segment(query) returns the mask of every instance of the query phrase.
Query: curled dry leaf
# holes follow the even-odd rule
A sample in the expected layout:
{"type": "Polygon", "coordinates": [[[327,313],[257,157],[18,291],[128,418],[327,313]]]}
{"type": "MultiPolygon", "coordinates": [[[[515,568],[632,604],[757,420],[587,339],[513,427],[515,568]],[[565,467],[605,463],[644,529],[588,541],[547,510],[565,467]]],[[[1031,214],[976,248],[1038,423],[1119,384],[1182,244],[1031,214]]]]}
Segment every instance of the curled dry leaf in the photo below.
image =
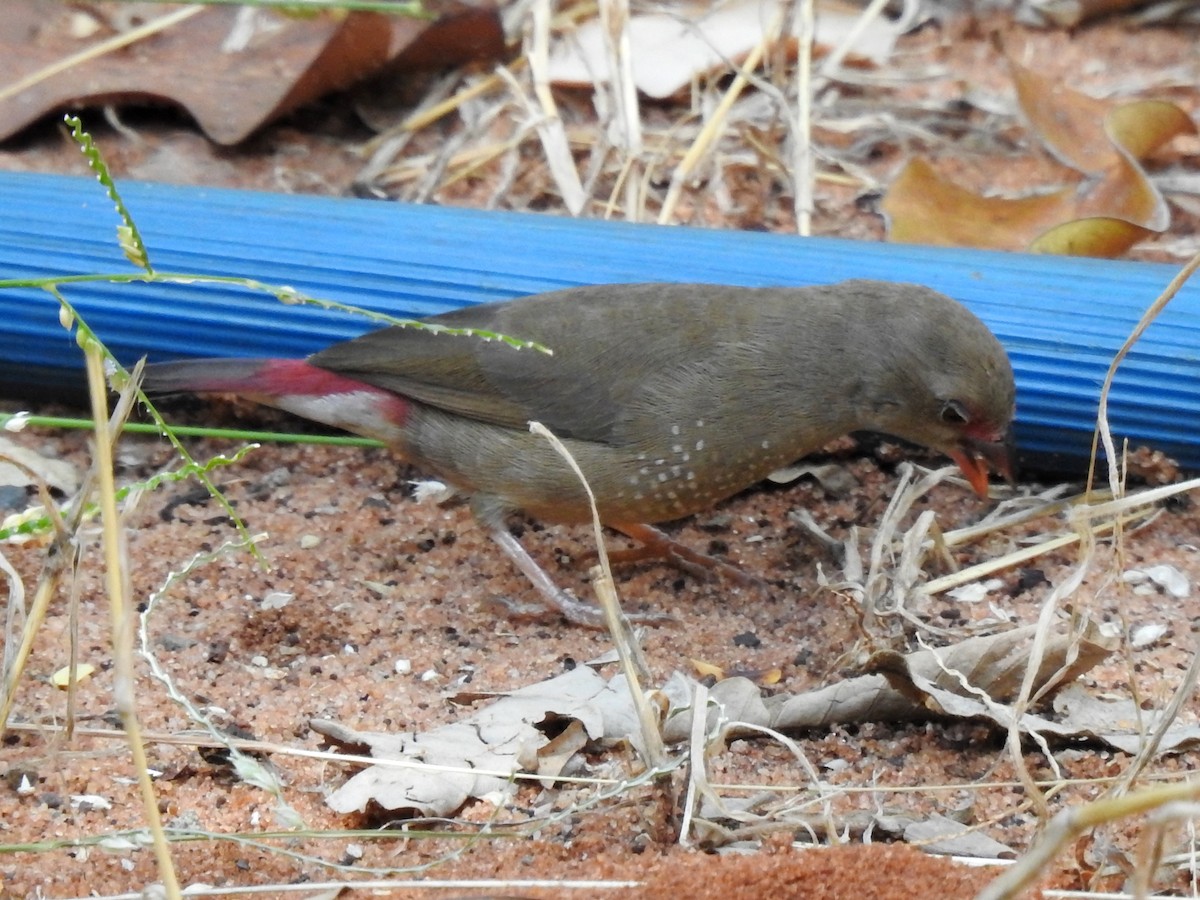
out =
{"type": "Polygon", "coordinates": [[[1044,27],[1074,28],[1084,23],[1108,16],[1126,13],[1149,4],[1164,7],[1165,22],[1175,17],[1182,19],[1186,7],[1195,5],[1188,0],[1181,2],[1150,4],[1150,0],[1022,0],[1017,10],[1018,21],[1044,27]]]}
{"type": "MultiPolygon", "coordinates": [[[[877,654],[870,663],[879,674],[864,675],[801,694],[761,698],[758,688],[745,678],[731,678],[716,684],[710,691],[711,698],[724,709],[723,720],[780,730],[825,728],[835,724],[910,720],[936,714],[957,715],[955,696],[969,705],[973,717],[989,707],[974,697],[981,691],[997,704],[1013,697],[1021,686],[1036,626],[1028,626],[990,636],[970,638],[950,646],[908,654],[877,654]]],[[[1051,683],[1064,684],[1081,675],[1113,653],[1117,641],[1089,623],[1080,634],[1058,634],[1048,641],[1036,681],[1036,691],[1051,683]]],[[[671,715],[667,720],[663,736],[667,741],[685,739],[690,728],[689,715],[671,715]]],[[[711,712],[709,727],[715,727],[716,712],[711,712]]],[[[735,723],[729,734],[740,734],[735,723]]]]}
{"type": "MultiPolygon", "coordinates": [[[[55,110],[110,103],[159,101],[178,104],[188,111],[211,139],[220,144],[236,144],[264,123],[328,91],[343,87],[378,69],[386,59],[390,37],[387,17],[372,13],[325,13],[297,18],[269,8],[198,7],[195,15],[178,20],[131,43],[97,55],[82,55],[119,34],[109,4],[94,4],[89,12],[100,27],[84,41],[74,39],[65,19],[76,12],[72,6],[13,0],[0,18],[0,85],[23,85],[18,92],[0,91],[0,139],[8,136],[43,115],[55,110]]],[[[173,7],[145,3],[148,23],[172,15],[173,7]]]]}
{"type": "Polygon", "coordinates": [[[1177,136],[1196,132],[1196,126],[1181,108],[1163,101],[1140,101],[1116,104],[1079,93],[1009,61],[1009,65],[1021,110],[1043,143],[1063,163],[1088,177],[1084,183],[1018,199],[980,196],[945,180],[924,159],[913,159],[894,181],[882,205],[890,220],[890,236],[893,241],[1104,257],[1117,257],[1148,235],[1166,230],[1170,220],[1166,202],[1138,162],[1177,136]]]}
{"type": "Polygon", "coordinates": [[[607,682],[590,667],[581,666],[563,675],[513,691],[462,720],[424,733],[362,733],[329,720],[313,720],[312,729],[353,753],[365,752],[381,760],[401,763],[372,766],[356,774],[326,799],[331,808],[342,813],[361,811],[373,804],[388,810],[405,810],[429,816],[451,815],[468,801],[510,793],[513,775],[524,771],[551,779],[561,773],[571,756],[586,743],[602,740],[637,740],[637,722],[628,690],[620,677],[607,682]],[[568,726],[553,740],[543,730],[545,721],[569,718],[568,726]]]}
{"type": "MultiPolygon", "coordinates": [[[[1107,699],[1091,695],[1079,685],[1072,685],[1054,698],[1053,707],[1059,718],[1056,724],[1056,732],[1069,737],[1083,737],[1099,740],[1127,753],[1134,754],[1140,751],[1147,737],[1161,726],[1161,711],[1153,709],[1141,709],[1136,701],[1130,698],[1107,699]]],[[[1159,754],[1182,752],[1200,745],[1200,727],[1182,722],[1175,722],[1166,727],[1158,747],[1159,754]]]]}
{"type": "Polygon", "coordinates": [[[131,102],[166,102],[185,108],[211,140],[224,145],[237,144],[266,123],[310,101],[384,71],[446,65],[482,55],[494,55],[503,49],[503,36],[495,9],[444,0],[424,4],[436,20],[341,10],[299,14],[263,7],[191,7],[154,3],[49,4],[38,0],[6,0],[0,23],[0,141],[50,112],[90,105],[131,102]],[[123,42],[135,34],[135,23],[145,33],[123,42]]]}

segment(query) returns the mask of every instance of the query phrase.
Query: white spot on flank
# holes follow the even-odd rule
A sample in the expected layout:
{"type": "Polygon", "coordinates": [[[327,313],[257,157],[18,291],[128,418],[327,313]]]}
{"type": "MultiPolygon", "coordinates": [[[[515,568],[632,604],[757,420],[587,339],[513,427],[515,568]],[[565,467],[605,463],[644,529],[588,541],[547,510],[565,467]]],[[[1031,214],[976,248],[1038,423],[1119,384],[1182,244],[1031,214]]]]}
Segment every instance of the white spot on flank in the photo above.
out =
{"type": "Polygon", "coordinates": [[[703,419],[699,419],[697,420],[696,421],[696,427],[704,427],[704,423],[705,424],[703,419]]]}
{"type": "Polygon", "coordinates": [[[649,467],[643,467],[639,469],[639,475],[650,475],[649,467]]]}
{"type": "Polygon", "coordinates": [[[704,450],[705,443],[703,439],[696,441],[694,448],[697,452],[704,450]]]}
{"type": "Polygon", "coordinates": [[[668,474],[665,472],[660,472],[657,477],[659,482],[664,482],[668,480],[668,474]]]}
{"type": "Polygon", "coordinates": [[[682,461],[685,462],[690,461],[690,453],[684,452],[681,457],[682,461]]]}
{"type": "Polygon", "coordinates": [[[671,434],[678,436],[681,432],[680,426],[676,424],[671,426],[671,434]]]}
{"type": "Polygon", "coordinates": [[[764,440],[761,442],[761,446],[763,450],[769,449],[770,445],[770,443],[768,440],[764,440]]]}
{"type": "Polygon", "coordinates": [[[676,444],[672,446],[672,452],[678,454],[683,453],[683,448],[681,444],[676,444]]]}

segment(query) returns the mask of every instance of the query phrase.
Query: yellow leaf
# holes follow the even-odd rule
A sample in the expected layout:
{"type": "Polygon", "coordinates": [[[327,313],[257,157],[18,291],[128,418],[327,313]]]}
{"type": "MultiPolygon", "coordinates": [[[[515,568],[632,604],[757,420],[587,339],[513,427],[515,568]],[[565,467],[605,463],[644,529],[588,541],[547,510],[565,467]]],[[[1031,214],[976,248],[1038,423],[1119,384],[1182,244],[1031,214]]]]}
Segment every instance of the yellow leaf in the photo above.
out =
{"type": "Polygon", "coordinates": [[[725,674],[723,668],[716,665],[695,659],[691,659],[690,661],[700,677],[711,677],[719,681],[725,678],[725,674]]]}
{"type": "MultiPolygon", "coordinates": [[[[67,690],[70,680],[70,666],[65,666],[54,672],[51,678],[51,682],[58,690],[67,690]]],[[[92,664],[83,663],[75,665],[75,681],[78,683],[87,679],[95,672],[95,668],[92,664]]]]}

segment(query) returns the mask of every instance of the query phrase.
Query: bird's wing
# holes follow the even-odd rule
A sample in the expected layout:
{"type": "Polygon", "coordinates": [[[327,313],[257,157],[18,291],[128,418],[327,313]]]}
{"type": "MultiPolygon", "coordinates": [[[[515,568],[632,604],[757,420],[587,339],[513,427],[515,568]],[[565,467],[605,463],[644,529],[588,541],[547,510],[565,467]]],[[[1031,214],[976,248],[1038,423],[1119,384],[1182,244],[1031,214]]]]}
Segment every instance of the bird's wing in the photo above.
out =
{"type": "MultiPolygon", "coordinates": [[[[708,358],[721,346],[737,345],[753,322],[761,320],[761,310],[753,309],[767,294],[731,303],[724,288],[702,285],[645,284],[590,286],[513,301],[467,307],[428,320],[443,326],[484,330],[544,344],[554,355],[469,336],[454,336],[415,329],[387,328],[329,348],[310,358],[311,363],[457,415],[500,426],[524,429],[529,421],[538,420],[560,436],[602,443],[621,443],[629,440],[629,417],[647,414],[647,389],[656,385],[670,393],[669,385],[702,377],[708,358]]],[[[679,407],[678,395],[662,405],[679,407]]],[[[712,400],[696,396],[697,404],[712,400]]]]}
{"type": "MultiPolygon", "coordinates": [[[[385,389],[421,403],[476,420],[506,427],[524,427],[531,417],[520,398],[507,395],[502,386],[490,380],[475,337],[438,334],[411,328],[393,327],[370,333],[360,338],[331,346],[310,358],[311,364],[385,389]]],[[[524,358],[536,355],[536,351],[505,348],[524,358]]]]}
{"type": "Polygon", "coordinates": [[[678,343],[665,332],[651,322],[635,329],[636,337],[622,340],[613,332],[630,333],[622,324],[623,316],[654,315],[654,305],[635,288],[625,293],[584,288],[565,299],[549,295],[526,300],[469,307],[432,318],[431,322],[449,327],[480,329],[545,345],[553,355],[467,335],[452,335],[411,328],[387,328],[331,347],[309,358],[312,364],[385,389],[448,412],[502,427],[525,429],[529,421],[538,420],[560,436],[600,442],[612,439],[614,419],[650,369],[660,366],[663,354],[643,346],[648,339],[678,343]],[[628,344],[641,342],[633,353],[628,344]]]}

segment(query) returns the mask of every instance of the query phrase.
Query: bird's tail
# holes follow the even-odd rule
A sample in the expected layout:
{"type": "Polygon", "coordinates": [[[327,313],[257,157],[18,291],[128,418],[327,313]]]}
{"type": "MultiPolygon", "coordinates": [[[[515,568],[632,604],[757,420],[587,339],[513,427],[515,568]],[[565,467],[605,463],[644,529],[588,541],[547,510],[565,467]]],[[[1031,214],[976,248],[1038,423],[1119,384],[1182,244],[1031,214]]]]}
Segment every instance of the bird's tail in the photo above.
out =
{"type": "Polygon", "coordinates": [[[182,393],[221,393],[254,394],[273,393],[272,388],[280,386],[287,368],[307,369],[312,367],[302,360],[265,359],[261,358],[218,358],[187,360],[147,365],[144,370],[143,389],[149,394],[158,396],[182,393]]]}
{"type": "Polygon", "coordinates": [[[313,365],[302,359],[200,359],[150,365],[145,367],[143,389],[152,396],[179,393],[227,393],[287,411],[312,420],[394,444],[404,440],[403,428],[410,411],[410,404],[405,398],[384,389],[313,365]]]}

